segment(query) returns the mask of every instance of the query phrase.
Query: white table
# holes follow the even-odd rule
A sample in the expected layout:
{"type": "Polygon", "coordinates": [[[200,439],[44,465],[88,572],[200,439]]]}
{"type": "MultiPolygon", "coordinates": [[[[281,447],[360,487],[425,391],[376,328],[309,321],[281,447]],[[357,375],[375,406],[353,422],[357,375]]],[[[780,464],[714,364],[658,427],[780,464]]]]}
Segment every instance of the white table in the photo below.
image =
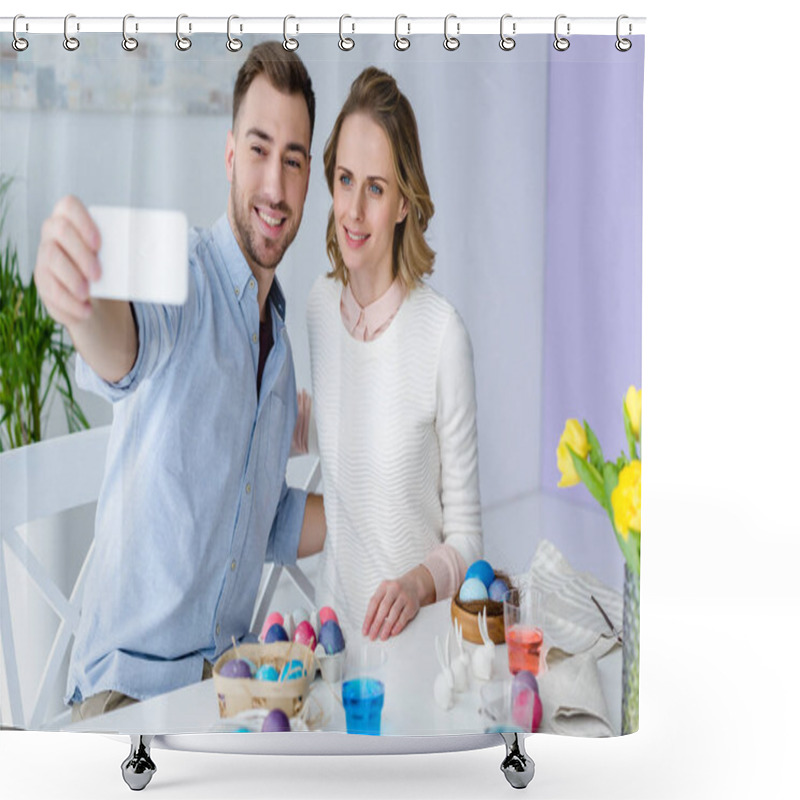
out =
{"type": "MultiPolygon", "coordinates": [[[[386,696],[382,719],[382,734],[402,736],[424,736],[432,734],[483,733],[484,723],[479,713],[479,682],[472,683],[468,692],[457,695],[455,707],[444,712],[433,699],[433,681],[439,670],[434,647],[434,636],[446,634],[450,617],[450,601],[443,601],[424,608],[404,632],[385,643],[388,656],[386,680],[386,696]]],[[[66,730],[108,733],[159,735],[167,734],[210,733],[218,729],[219,720],[217,699],[212,680],[207,680],[95,718],[68,726],[66,730]]],[[[621,692],[621,652],[618,648],[597,663],[612,725],[619,731],[621,692]]],[[[508,676],[506,646],[501,645],[495,651],[495,677],[508,676]]],[[[325,726],[326,730],[344,730],[344,714],[340,707],[325,726]]],[[[314,691],[327,691],[326,686],[319,686],[314,691]]],[[[477,646],[465,642],[470,651],[477,646]]]]}

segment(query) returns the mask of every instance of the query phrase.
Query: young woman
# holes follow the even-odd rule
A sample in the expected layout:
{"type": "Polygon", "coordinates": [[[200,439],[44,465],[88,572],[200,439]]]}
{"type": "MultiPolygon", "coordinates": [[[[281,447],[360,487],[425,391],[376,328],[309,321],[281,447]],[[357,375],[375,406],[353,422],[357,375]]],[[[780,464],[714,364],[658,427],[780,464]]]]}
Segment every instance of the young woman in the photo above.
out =
{"type": "Polygon", "coordinates": [[[389,74],[369,67],[356,78],[324,150],[324,169],[333,200],[327,227],[327,251],[333,269],[315,283],[307,305],[316,429],[322,468],[327,532],[321,563],[320,595],[365,635],[385,639],[400,632],[423,606],[456,593],[468,565],[482,555],[474,376],[471,346],[465,326],[452,305],[422,281],[433,270],[434,254],[423,237],[434,210],[423,168],[416,119],[409,102],[389,74]]]}

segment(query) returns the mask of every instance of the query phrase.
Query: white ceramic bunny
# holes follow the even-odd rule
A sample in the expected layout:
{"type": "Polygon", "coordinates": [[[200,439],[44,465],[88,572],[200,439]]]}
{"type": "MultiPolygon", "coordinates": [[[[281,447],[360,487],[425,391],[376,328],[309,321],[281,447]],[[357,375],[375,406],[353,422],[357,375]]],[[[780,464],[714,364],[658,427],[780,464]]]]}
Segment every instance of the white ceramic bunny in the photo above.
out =
{"type": "Polygon", "coordinates": [[[492,678],[495,652],[495,645],[489,637],[486,619],[486,611],[485,607],[479,614],[478,619],[478,625],[480,634],[484,644],[472,653],[472,671],[476,678],[483,681],[488,681],[492,678]]]}
{"type": "Polygon", "coordinates": [[[453,673],[456,692],[465,692],[468,688],[468,677],[470,660],[468,654],[464,651],[462,630],[458,620],[453,620],[454,637],[456,645],[456,655],[451,664],[451,668],[453,673]]]}
{"type": "Polygon", "coordinates": [[[440,707],[445,710],[450,710],[453,706],[455,702],[455,685],[453,673],[450,664],[450,632],[448,631],[446,642],[443,643],[438,636],[435,639],[435,644],[437,657],[442,668],[442,671],[437,676],[434,683],[434,696],[435,700],[440,707]]]}

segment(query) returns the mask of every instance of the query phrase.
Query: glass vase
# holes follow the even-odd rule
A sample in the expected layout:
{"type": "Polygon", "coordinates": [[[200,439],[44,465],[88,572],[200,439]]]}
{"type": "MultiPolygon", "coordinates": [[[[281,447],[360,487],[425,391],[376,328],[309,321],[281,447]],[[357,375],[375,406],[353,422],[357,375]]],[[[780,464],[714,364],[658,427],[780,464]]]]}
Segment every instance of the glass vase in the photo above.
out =
{"type": "Polygon", "coordinates": [[[625,571],[623,621],[622,718],[622,735],[638,732],[639,724],[639,650],[640,628],[640,574],[633,572],[626,564],[625,571]]]}

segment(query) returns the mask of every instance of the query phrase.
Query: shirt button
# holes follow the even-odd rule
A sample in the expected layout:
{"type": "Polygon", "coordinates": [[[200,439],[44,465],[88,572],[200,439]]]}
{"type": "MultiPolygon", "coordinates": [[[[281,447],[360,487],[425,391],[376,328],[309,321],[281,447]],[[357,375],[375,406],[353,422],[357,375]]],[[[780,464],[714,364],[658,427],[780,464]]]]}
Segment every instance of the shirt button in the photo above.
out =
{"type": "Polygon", "coordinates": [[[234,289],[235,295],[237,295],[238,296],[240,291],[238,287],[235,287],[234,289]]]}
{"type": "Polygon", "coordinates": [[[252,484],[248,483],[245,488],[247,494],[250,494],[251,492],[251,485],[252,484]]]}
{"type": "Polygon", "coordinates": [[[233,572],[236,568],[236,561],[234,560],[232,560],[231,565],[231,569],[233,572]]]}
{"type": "Polygon", "coordinates": [[[252,280],[250,280],[249,285],[249,286],[252,290],[254,287],[254,281],[252,280]]]}
{"type": "Polygon", "coordinates": [[[219,636],[221,632],[221,626],[222,625],[218,624],[216,626],[216,635],[219,636]]]}
{"type": "Polygon", "coordinates": [[[257,343],[258,341],[258,335],[255,333],[253,333],[251,338],[252,338],[253,343],[257,343]]]}

